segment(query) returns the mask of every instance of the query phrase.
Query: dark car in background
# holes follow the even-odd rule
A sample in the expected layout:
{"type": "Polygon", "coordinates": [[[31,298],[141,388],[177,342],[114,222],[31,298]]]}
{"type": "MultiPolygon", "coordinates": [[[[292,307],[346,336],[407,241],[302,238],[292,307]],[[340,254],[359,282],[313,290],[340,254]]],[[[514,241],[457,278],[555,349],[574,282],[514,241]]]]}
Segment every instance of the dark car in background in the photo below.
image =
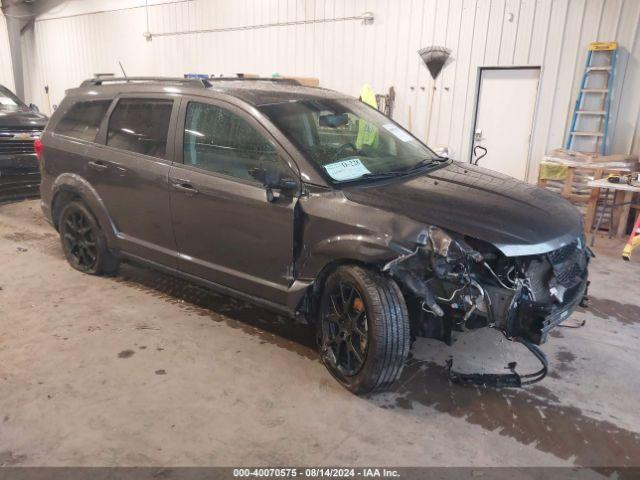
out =
{"type": "Polygon", "coordinates": [[[6,87],[0,85],[0,201],[39,195],[40,174],[34,149],[34,141],[39,138],[48,120],[46,116],[39,113],[34,105],[28,106],[6,87]]]}
{"type": "Polygon", "coordinates": [[[336,379],[358,395],[387,388],[400,376],[414,336],[434,337],[447,343],[470,330],[488,326],[525,345],[544,364],[540,371],[522,376],[515,371],[493,375],[449,375],[460,381],[518,386],[540,380],[546,373],[546,360],[537,346],[545,341],[550,330],[565,320],[586,295],[589,251],[584,242],[581,217],[572,205],[553,193],[482,168],[440,157],[396,123],[360,101],[333,91],[274,82],[130,78],[87,81],[69,92],[44,131],[40,156],[42,209],[59,233],[64,253],[72,267],[89,274],[114,273],[122,260],[139,262],[316,325],[321,360],[336,379]]]}

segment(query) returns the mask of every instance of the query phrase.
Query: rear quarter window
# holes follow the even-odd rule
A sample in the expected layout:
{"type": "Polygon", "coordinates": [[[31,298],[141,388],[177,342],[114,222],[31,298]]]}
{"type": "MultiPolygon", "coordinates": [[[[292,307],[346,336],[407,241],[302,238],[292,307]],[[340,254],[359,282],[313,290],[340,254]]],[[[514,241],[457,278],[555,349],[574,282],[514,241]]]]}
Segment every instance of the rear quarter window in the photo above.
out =
{"type": "Polygon", "coordinates": [[[110,118],[107,136],[107,145],[118,148],[158,158],[165,158],[168,131],[173,104],[173,100],[163,99],[131,99],[120,99],[110,118]]]}
{"type": "Polygon", "coordinates": [[[111,103],[111,100],[95,100],[76,103],[67,110],[55,127],[54,133],[74,138],[94,142],[102,120],[111,103]]]}

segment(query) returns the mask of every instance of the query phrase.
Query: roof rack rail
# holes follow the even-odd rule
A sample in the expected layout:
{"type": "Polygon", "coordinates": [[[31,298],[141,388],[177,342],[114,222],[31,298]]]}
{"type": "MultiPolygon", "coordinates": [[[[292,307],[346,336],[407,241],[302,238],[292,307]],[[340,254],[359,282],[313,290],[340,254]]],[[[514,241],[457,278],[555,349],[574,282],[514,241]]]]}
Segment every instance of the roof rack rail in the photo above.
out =
{"type": "Polygon", "coordinates": [[[275,82],[290,85],[295,85],[300,87],[301,83],[295,79],[291,78],[281,78],[259,77],[211,77],[208,79],[210,82],[215,81],[220,81],[259,82],[275,82]]]}
{"type": "Polygon", "coordinates": [[[162,77],[108,77],[101,77],[88,79],[82,82],[80,86],[82,87],[91,86],[98,86],[110,83],[164,83],[203,87],[205,88],[211,86],[211,85],[208,79],[198,78],[162,77]]]}

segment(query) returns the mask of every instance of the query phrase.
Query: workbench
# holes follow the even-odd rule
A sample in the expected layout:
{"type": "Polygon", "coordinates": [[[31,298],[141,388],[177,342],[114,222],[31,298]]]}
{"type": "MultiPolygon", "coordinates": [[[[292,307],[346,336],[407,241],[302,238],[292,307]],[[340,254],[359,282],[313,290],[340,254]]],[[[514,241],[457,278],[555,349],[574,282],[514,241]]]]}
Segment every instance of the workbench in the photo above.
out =
{"type": "MultiPolygon", "coordinates": [[[[607,194],[603,209],[598,220],[593,228],[592,244],[599,227],[607,208],[611,209],[611,218],[613,218],[613,210],[622,206],[622,210],[617,229],[617,236],[622,237],[626,236],[626,230],[630,208],[640,208],[640,203],[634,202],[633,197],[635,193],[640,193],[640,186],[633,186],[626,183],[614,183],[610,182],[606,179],[596,179],[588,182],[587,184],[592,190],[589,201],[586,215],[587,219],[593,219],[596,213],[598,201],[600,197],[600,189],[613,190],[615,193],[610,203],[608,200],[609,196],[607,194]],[[619,197],[618,192],[621,194],[621,201],[616,204],[616,197],[619,197]]],[[[610,237],[612,232],[610,230],[610,237]]]]}

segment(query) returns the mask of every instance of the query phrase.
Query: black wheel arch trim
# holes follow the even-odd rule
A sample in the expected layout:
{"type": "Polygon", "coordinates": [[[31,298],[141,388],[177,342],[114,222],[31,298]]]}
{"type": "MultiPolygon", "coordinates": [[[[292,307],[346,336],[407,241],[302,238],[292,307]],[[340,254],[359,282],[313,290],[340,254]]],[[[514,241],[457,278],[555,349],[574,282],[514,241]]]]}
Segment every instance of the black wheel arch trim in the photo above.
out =
{"type": "Polygon", "coordinates": [[[107,241],[107,244],[110,249],[117,249],[117,229],[113,223],[106,207],[103,201],[96,190],[92,187],[88,181],[78,174],[64,173],[57,177],[52,186],[51,191],[51,201],[49,205],[53,225],[58,229],[57,220],[54,214],[54,208],[57,200],[62,193],[68,192],[83,201],[95,217],[107,241]]]}

